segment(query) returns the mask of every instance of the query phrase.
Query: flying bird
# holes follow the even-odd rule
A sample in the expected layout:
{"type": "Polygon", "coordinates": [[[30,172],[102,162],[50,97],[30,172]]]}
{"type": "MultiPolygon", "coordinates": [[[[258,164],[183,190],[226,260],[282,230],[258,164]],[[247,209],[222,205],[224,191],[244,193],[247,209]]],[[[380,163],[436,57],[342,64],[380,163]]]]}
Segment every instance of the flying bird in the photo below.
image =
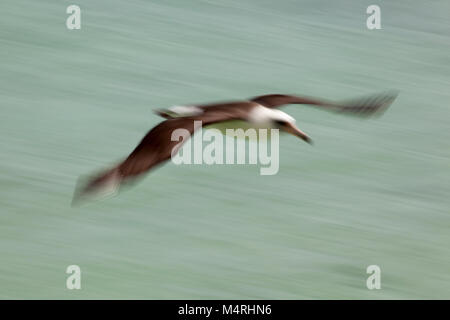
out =
{"type": "Polygon", "coordinates": [[[198,128],[194,125],[194,121],[201,121],[203,127],[213,127],[217,125],[235,128],[244,124],[257,128],[275,128],[298,137],[308,143],[312,142],[311,138],[296,126],[295,119],[276,108],[291,104],[302,104],[314,106],[324,110],[362,117],[367,117],[381,114],[396,99],[397,93],[383,93],[339,103],[326,101],[318,99],[293,95],[273,94],[258,96],[247,100],[201,105],[175,106],[168,109],[154,111],[165,119],[150,130],[127,158],[116,165],[88,179],[86,183],[79,183],[75,191],[72,204],[76,204],[82,199],[110,195],[116,193],[119,187],[142,176],[150,170],[164,163],[171,158],[172,151],[180,142],[171,140],[172,132],[177,129],[187,129],[191,136],[198,128]]]}

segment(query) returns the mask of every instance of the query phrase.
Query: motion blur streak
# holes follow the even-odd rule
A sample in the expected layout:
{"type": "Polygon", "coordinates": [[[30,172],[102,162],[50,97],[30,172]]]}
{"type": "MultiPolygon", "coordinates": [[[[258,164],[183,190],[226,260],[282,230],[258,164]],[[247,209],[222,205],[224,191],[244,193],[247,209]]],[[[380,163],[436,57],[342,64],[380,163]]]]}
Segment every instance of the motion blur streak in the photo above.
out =
{"type": "Polygon", "coordinates": [[[381,8],[382,30],[368,30],[366,24],[368,1],[169,0],[163,1],[76,0],[81,9],[81,30],[66,29],[66,9],[73,1],[39,0],[2,0],[0,28],[0,158],[0,298],[443,298],[450,298],[450,147],[450,34],[450,1],[376,1],[381,8]],[[335,99],[342,99],[397,88],[401,95],[382,118],[366,121],[325,113],[297,105],[285,108],[303,130],[314,135],[315,147],[300,143],[293,137],[285,137],[280,150],[280,170],[276,176],[260,176],[255,166],[176,166],[170,163],[151,174],[136,187],[110,200],[75,209],[69,206],[77,176],[128,154],[147,130],[160,121],[152,110],[182,103],[212,101],[270,93],[293,93],[335,99]],[[82,290],[66,290],[66,268],[70,265],[78,265],[82,271],[82,290]],[[366,267],[378,264],[382,273],[382,290],[366,289],[366,267]]]}

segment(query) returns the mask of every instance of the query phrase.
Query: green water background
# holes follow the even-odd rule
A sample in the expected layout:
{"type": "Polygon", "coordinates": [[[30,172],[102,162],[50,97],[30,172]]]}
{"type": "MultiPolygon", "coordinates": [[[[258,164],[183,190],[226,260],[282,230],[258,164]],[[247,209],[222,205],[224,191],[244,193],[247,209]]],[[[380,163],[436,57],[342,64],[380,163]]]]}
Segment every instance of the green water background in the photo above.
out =
{"type": "Polygon", "coordinates": [[[83,298],[234,299],[324,299],[381,299],[450,298],[450,105],[450,1],[375,1],[381,8],[382,30],[366,29],[366,8],[374,1],[274,1],[112,0],[108,1],[2,0],[0,6],[0,298],[44,298],[79,299],[83,298]],[[314,148],[291,137],[282,137],[279,174],[261,177],[257,166],[176,166],[170,163],[154,172],[134,188],[113,199],[78,208],[69,207],[76,178],[113,163],[130,152],[146,131],[160,120],[151,111],[170,105],[243,98],[266,93],[295,93],[334,99],[348,98],[395,88],[401,95],[382,118],[366,121],[325,113],[307,107],[289,106],[283,110],[297,119],[299,127],[314,138],[314,148]],[[82,29],[70,31],[65,27],[66,7],[72,3],[81,6],[82,29]],[[82,290],[66,290],[66,268],[73,263],[82,269],[82,290]],[[366,266],[377,264],[382,270],[382,290],[366,289],[366,266]]]}

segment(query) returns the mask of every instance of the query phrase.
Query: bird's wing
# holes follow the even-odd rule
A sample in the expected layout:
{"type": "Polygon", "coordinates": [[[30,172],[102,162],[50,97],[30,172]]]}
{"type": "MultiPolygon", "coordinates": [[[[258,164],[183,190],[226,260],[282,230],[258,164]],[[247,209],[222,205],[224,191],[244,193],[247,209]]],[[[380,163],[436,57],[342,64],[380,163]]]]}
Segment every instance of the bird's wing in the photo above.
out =
{"type": "Polygon", "coordinates": [[[197,116],[204,117],[206,112],[210,115],[225,114],[223,113],[229,114],[230,113],[234,114],[245,112],[250,108],[256,104],[250,101],[236,101],[234,102],[223,102],[219,103],[198,105],[180,106],[175,106],[167,109],[163,109],[153,110],[156,114],[164,118],[169,119],[184,117],[190,117],[197,116]]]}
{"type": "Polygon", "coordinates": [[[86,198],[95,198],[108,196],[117,192],[121,184],[131,181],[141,176],[152,168],[161,164],[171,158],[172,154],[177,152],[184,142],[186,142],[195,131],[201,127],[215,123],[239,118],[241,113],[233,113],[226,109],[217,108],[213,110],[205,112],[201,115],[193,117],[185,117],[166,120],[157,125],[148,132],[137,146],[125,160],[112,168],[102,172],[87,179],[87,181],[80,181],[75,191],[73,202],[75,204],[86,198]],[[172,140],[172,133],[178,129],[186,129],[181,131],[179,136],[175,136],[172,140]]]}
{"type": "Polygon", "coordinates": [[[252,98],[250,100],[269,108],[276,108],[284,105],[293,104],[305,104],[323,106],[332,104],[330,102],[322,101],[317,99],[297,96],[292,95],[274,94],[267,94],[269,95],[264,95],[252,98]]]}
{"type": "Polygon", "coordinates": [[[304,104],[317,106],[330,111],[365,117],[380,113],[386,110],[395,99],[398,93],[392,92],[386,92],[388,93],[377,94],[342,102],[333,102],[325,101],[313,98],[290,95],[274,94],[259,96],[249,100],[270,108],[275,108],[289,104],[304,104]]]}

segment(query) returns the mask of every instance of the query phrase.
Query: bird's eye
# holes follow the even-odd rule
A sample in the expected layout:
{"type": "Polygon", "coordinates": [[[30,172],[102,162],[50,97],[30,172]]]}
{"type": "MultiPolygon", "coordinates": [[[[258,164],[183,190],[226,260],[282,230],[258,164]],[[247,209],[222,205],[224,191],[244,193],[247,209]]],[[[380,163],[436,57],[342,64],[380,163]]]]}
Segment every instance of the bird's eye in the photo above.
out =
{"type": "Polygon", "coordinates": [[[285,125],[285,121],[280,120],[276,120],[274,121],[277,126],[281,126],[280,127],[285,125]]]}

